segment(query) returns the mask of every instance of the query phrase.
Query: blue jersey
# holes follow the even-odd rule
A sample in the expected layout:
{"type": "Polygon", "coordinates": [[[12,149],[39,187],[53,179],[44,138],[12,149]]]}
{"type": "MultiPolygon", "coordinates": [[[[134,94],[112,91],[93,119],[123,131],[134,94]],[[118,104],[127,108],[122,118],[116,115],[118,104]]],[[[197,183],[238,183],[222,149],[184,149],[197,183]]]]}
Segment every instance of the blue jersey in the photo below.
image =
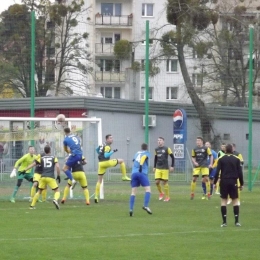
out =
{"type": "Polygon", "coordinates": [[[141,159],[144,155],[145,156],[147,157],[144,162],[142,166],[142,173],[147,174],[148,174],[148,160],[150,157],[150,153],[147,151],[138,151],[135,155],[133,161],[134,163],[132,169],[132,173],[136,173],[140,171],[139,170],[141,159]]]}
{"type": "Polygon", "coordinates": [[[64,146],[64,147],[68,147],[70,149],[70,153],[73,155],[82,155],[82,151],[80,143],[80,139],[75,135],[73,134],[71,134],[65,137],[63,142],[64,146]]]}
{"type": "MultiPolygon", "coordinates": [[[[213,157],[213,164],[214,162],[218,157],[218,156],[217,152],[212,149],[211,148],[211,153],[213,157]]],[[[209,155],[207,161],[208,159],[208,166],[210,164],[210,160],[209,155]]]]}

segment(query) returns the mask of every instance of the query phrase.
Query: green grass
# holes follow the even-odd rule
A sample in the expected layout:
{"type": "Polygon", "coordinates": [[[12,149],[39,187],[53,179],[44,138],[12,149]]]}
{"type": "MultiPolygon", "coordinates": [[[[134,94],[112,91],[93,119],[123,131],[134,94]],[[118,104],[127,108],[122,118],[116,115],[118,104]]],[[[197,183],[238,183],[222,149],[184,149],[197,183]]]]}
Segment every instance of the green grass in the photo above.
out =
{"type": "MultiPolygon", "coordinates": [[[[150,204],[153,214],[149,215],[142,209],[143,197],[143,191],[141,187],[137,196],[133,218],[129,217],[128,203],[130,191],[129,183],[105,183],[105,199],[94,205],[93,198],[90,206],[86,206],[83,199],[73,200],[68,200],[65,205],[61,205],[61,210],[56,210],[50,199],[48,203],[38,203],[36,210],[29,210],[29,202],[22,199],[13,204],[4,199],[0,201],[1,229],[0,238],[1,260],[10,259],[28,260],[49,259],[61,260],[68,259],[114,259],[127,260],[131,259],[140,260],[149,259],[202,260],[206,259],[215,260],[227,259],[242,260],[252,260],[259,259],[260,229],[259,219],[260,213],[259,201],[260,189],[257,185],[252,192],[248,192],[246,188],[242,193],[242,201],[240,209],[240,222],[243,227],[234,227],[233,207],[228,205],[228,227],[221,228],[220,200],[218,195],[214,195],[210,201],[201,200],[200,187],[197,186],[197,193],[193,202],[189,198],[189,184],[181,185],[171,182],[170,186],[171,192],[171,201],[167,203],[158,200],[157,192],[152,182],[152,195],[150,204]]],[[[91,184],[91,194],[95,186],[91,184]]],[[[47,195],[52,195],[50,190],[47,195]]],[[[79,187],[75,193],[79,192],[79,187]]]]}

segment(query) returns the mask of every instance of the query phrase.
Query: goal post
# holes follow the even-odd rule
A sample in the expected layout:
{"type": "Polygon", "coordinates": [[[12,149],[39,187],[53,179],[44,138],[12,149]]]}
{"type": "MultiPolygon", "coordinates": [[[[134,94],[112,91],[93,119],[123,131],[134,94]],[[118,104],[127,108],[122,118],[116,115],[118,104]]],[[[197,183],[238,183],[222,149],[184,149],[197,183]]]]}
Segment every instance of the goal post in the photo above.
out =
{"type": "MultiPolygon", "coordinates": [[[[6,149],[2,153],[2,155],[0,150],[0,169],[1,181],[3,178],[3,174],[10,173],[16,160],[17,160],[26,153],[28,147],[32,141],[37,153],[41,153],[45,145],[48,144],[52,147],[52,152],[59,160],[62,164],[66,154],[63,148],[63,143],[64,135],[63,130],[66,126],[70,127],[72,133],[74,133],[78,135],[81,141],[83,153],[87,161],[87,178],[88,176],[88,171],[95,173],[97,172],[98,162],[96,151],[97,146],[102,144],[102,122],[101,118],[92,117],[90,118],[85,117],[79,118],[67,118],[66,116],[65,122],[57,122],[57,118],[39,117],[0,117],[0,141],[6,149]],[[35,127],[31,129],[33,125],[35,127]]],[[[100,189],[100,199],[104,198],[103,182],[100,189]]]]}

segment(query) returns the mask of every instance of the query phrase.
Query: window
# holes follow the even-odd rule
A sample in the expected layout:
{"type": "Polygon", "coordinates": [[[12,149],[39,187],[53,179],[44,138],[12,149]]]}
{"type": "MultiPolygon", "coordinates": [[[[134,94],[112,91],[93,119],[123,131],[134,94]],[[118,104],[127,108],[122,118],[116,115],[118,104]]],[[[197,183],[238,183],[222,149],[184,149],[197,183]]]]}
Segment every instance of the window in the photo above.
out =
{"type": "Polygon", "coordinates": [[[121,67],[120,60],[112,60],[106,59],[108,60],[101,60],[100,63],[100,71],[108,71],[106,72],[111,71],[120,72],[121,67]]]}
{"type": "Polygon", "coordinates": [[[116,34],[106,35],[102,36],[101,34],[101,43],[106,44],[112,44],[120,40],[121,38],[121,34],[119,33],[114,33],[116,34]]]}
{"type": "Polygon", "coordinates": [[[54,82],[55,80],[55,61],[53,60],[47,60],[46,63],[46,82],[54,82]]]}
{"type": "Polygon", "coordinates": [[[142,16],[149,17],[153,16],[153,4],[142,4],[142,16]]]}
{"type": "Polygon", "coordinates": [[[101,43],[108,44],[112,44],[113,40],[113,39],[112,35],[111,37],[101,37],[101,43]]]}
{"type": "Polygon", "coordinates": [[[101,3],[101,14],[104,16],[111,16],[115,15],[116,16],[121,16],[121,12],[122,8],[121,3],[114,4],[112,3],[101,3]]]}
{"type": "Polygon", "coordinates": [[[100,88],[100,92],[103,96],[103,97],[107,98],[111,98],[120,99],[120,94],[121,90],[120,87],[102,87],[100,88]]]}
{"type": "Polygon", "coordinates": [[[114,36],[114,42],[116,42],[120,40],[121,38],[121,34],[117,33],[115,33],[114,36]]]}
{"type": "Polygon", "coordinates": [[[166,67],[166,71],[169,72],[177,72],[177,63],[178,65],[177,60],[167,60],[166,67]]]}
{"type": "Polygon", "coordinates": [[[203,75],[201,74],[192,74],[192,82],[195,87],[198,86],[202,86],[203,84],[203,75]]]}
{"type": "Polygon", "coordinates": [[[166,90],[166,100],[169,100],[178,99],[178,87],[167,87],[166,90]]]}
{"type": "MultiPolygon", "coordinates": [[[[149,100],[153,100],[153,96],[154,88],[153,87],[149,87],[149,100]]],[[[141,87],[141,100],[145,100],[145,87],[141,87]]]]}

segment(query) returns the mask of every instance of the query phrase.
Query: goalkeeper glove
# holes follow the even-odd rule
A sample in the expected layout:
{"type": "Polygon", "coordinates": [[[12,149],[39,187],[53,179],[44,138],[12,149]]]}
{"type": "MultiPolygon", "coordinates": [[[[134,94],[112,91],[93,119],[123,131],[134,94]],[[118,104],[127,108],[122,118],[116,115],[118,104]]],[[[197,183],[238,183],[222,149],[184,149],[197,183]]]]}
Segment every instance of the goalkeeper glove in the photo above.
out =
{"type": "Polygon", "coordinates": [[[59,174],[56,178],[56,179],[58,182],[59,184],[61,181],[59,174]]]}
{"type": "Polygon", "coordinates": [[[139,167],[139,171],[141,174],[142,170],[142,165],[140,165],[139,167]]]}
{"type": "Polygon", "coordinates": [[[13,170],[10,175],[10,178],[16,177],[16,169],[13,169],[13,170]]]}
{"type": "Polygon", "coordinates": [[[118,150],[119,149],[114,149],[113,152],[117,152],[118,150]]]}

